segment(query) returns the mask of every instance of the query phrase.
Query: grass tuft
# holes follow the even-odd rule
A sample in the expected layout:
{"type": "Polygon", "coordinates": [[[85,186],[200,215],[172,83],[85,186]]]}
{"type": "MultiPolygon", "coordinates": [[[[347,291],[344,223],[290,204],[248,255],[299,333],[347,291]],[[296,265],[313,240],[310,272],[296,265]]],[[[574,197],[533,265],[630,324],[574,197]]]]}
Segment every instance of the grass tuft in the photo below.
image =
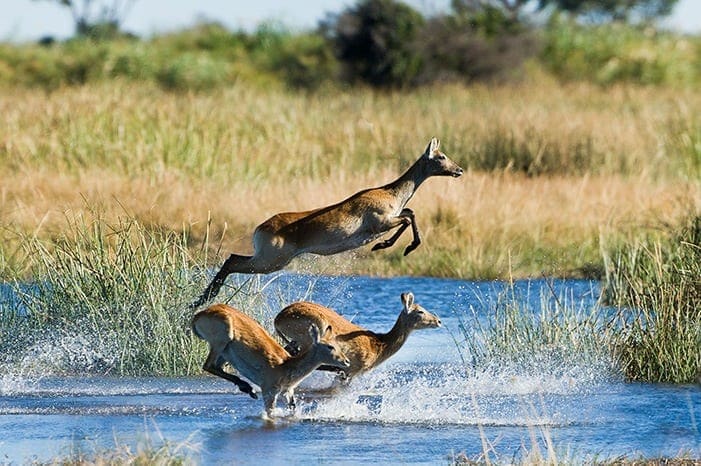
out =
{"type": "Polygon", "coordinates": [[[626,376],[632,380],[680,383],[692,383],[701,379],[701,313],[698,308],[701,301],[701,215],[694,215],[679,227],[665,229],[647,237],[632,240],[616,247],[610,247],[605,251],[607,267],[605,287],[607,300],[619,307],[616,350],[626,376]]]}
{"type": "Polygon", "coordinates": [[[473,372],[496,371],[500,374],[527,375],[550,375],[556,377],[569,377],[579,380],[590,377],[610,377],[616,374],[615,363],[610,353],[605,311],[601,309],[587,309],[572,303],[573,299],[552,294],[540,296],[539,300],[532,299],[527,292],[520,292],[511,284],[507,284],[495,303],[486,303],[485,309],[471,309],[470,315],[463,316],[460,328],[464,338],[465,363],[473,372]]]}
{"type": "MultiPolygon", "coordinates": [[[[209,278],[203,265],[193,258],[187,246],[187,236],[147,228],[133,219],[123,219],[113,225],[98,216],[92,219],[77,217],[69,220],[69,227],[51,242],[28,237],[24,246],[29,250],[36,278],[29,286],[17,284],[7,300],[0,302],[0,327],[5,335],[12,335],[0,342],[6,368],[19,368],[26,373],[138,375],[184,375],[198,373],[205,354],[205,346],[190,334],[189,325],[193,311],[187,307],[206,285],[209,278]]],[[[219,298],[235,303],[244,310],[255,313],[264,310],[261,300],[262,279],[247,279],[225,290],[219,298]]]]}
{"type": "Polygon", "coordinates": [[[30,463],[37,466],[86,466],[90,465],[97,466],[114,466],[123,465],[146,466],[181,466],[198,464],[194,456],[199,448],[187,441],[176,443],[171,442],[164,438],[161,433],[157,430],[158,438],[154,439],[152,434],[148,432],[134,445],[130,445],[115,440],[114,448],[95,448],[91,451],[76,447],[72,447],[72,451],[66,455],[56,457],[47,462],[41,461],[30,463]]]}

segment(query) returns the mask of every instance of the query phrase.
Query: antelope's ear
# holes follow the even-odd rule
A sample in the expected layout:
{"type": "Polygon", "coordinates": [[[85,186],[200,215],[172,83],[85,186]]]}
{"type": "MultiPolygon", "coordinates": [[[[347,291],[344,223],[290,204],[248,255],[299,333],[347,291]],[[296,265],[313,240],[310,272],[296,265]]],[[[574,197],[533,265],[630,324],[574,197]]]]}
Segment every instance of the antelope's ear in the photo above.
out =
{"type": "Polygon", "coordinates": [[[321,338],[324,339],[328,340],[329,339],[333,336],[333,330],[331,325],[327,326],[321,338]]]}
{"type": "Polygon", "coordinates": [[[312,341],[316,344],[320,341],[320,335],[319,330],[316,324],[311,324],[308,330],[310,336],[312,341]]]}
{"type": "Polygon", "coordinates": [[[440,142],[437,138],[433,137],[430,141],[426,148],[425,152],[428,156],[430,158],[434,157],[433,156],[434,152],[438,150],[440,146],[440,142]]]}
{"type": "Polygon", "coordinates": [[[414,301],[414,297],[413,293],[409,292],[407,293],[402,293],[401,298],[404,308],[405,311],[410,312],[412,305],[413,307],[414,301]]]}

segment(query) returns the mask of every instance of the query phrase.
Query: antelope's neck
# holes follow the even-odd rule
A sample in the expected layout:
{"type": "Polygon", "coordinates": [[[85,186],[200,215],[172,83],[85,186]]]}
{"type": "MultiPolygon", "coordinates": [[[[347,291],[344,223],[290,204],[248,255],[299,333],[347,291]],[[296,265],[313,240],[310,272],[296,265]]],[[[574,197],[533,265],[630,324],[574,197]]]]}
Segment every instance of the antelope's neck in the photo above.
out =
{"type": "Polygon", "coordinates": [[[286,377],[289,382],[293,383],[303,378],[316,369],[319,365],[312,349],[296,357],[292,357],[283,364],[286,377]]]}
{"type": "Polygon", "coordinates": [[[394,194],[398,198],[402,199],[404,205],[409,201],[422,182],[426,179],[426,177],[418,162],[418,161],[396,180],[388,185],[388,187],[394,194]]]}
{"type": "Polygon", "coordinates": [[[376,334],[379,341],[383,344],[379,360],[385,360],[397,352],[404,344],[409,333],[401,315],[399,317],[390,331],[384,334],[376,334]]]}

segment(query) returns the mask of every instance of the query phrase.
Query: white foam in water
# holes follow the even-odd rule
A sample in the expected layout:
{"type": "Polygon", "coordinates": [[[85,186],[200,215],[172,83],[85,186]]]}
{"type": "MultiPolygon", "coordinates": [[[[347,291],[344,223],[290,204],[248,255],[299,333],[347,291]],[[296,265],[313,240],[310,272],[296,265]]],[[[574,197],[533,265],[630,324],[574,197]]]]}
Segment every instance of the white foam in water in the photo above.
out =
{"type": "Polygon", "coordinates": [[[3,368],[2,369],[3,374],[0,377],[0,396],[10,396],[21,393],[27,393],[35,383],[37,379],[29,378],[25,375],[9,372],[3,368]]]}
{"type": "Polygon", "coordinates": [[[341,389],[330,397],[317,398],[301,404],[300,416],[305,419],[331,421],[411,424],[512,425],[523,426],[568,424],[568,420],[556,415],[540,415],[538,411],[549,412],[549,409],[535,409],[542,395],[564,396],[584,393],[592,388],[592,380],[585,373],[580,380],[568,375],[561,376],[543,375],[515,375],[484,372],[468,376],[461,366],[444,364],[439,366],[382,368],[353,380],[349,386],[341,389]]]}
{"type": "Polygon", "coordinates": [[[105,366],[110,368],[116,361],[116,351],[107,351],[104,347],[104,342],[96,342],[94,336],[89,337],[79,334],[63,334],[65,335],[50,336],[37,342],[26,351],[22,359],[21,366],[35,373],[50,374],[59,374],[69,372],[92,372],[95,367],[105,366]]]}

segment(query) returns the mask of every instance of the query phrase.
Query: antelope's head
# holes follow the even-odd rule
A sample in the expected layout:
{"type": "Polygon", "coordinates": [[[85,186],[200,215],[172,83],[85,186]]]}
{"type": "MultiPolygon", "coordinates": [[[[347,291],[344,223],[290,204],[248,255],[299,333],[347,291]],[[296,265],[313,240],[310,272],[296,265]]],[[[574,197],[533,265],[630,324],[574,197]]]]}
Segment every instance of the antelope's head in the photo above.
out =
{"type": "Polygon", "coordinates": [[[315,349],[317,357],[321,364],[326,364],[345,369],[350,367],[350,362],[346,356],[335,343],[333,340],[333,331],[331,326],[328,326],[324,332],[323,336],[321,336],[318,327],[313,323],[308,330],[313,343],[312,348],[315,349]]]}
{"type": "Polygon", "coordinates": [[[440,150],[440,141],[434,137],[430,141],[420,159],[426,176],[447,176],[458,177],[463,174],[463,169],[450,159],[442,152],[440,150]]]}
{"type": "Polygon", "coordinates": [[[403,305],[402,313],[406,320],[407,327],[408,327],[414,330],[430,328],[437,328],[441,326],[441,322],[439,318],[414,302],[414,295],[410,292],[401,294],[401,298],[403,305]]]}

